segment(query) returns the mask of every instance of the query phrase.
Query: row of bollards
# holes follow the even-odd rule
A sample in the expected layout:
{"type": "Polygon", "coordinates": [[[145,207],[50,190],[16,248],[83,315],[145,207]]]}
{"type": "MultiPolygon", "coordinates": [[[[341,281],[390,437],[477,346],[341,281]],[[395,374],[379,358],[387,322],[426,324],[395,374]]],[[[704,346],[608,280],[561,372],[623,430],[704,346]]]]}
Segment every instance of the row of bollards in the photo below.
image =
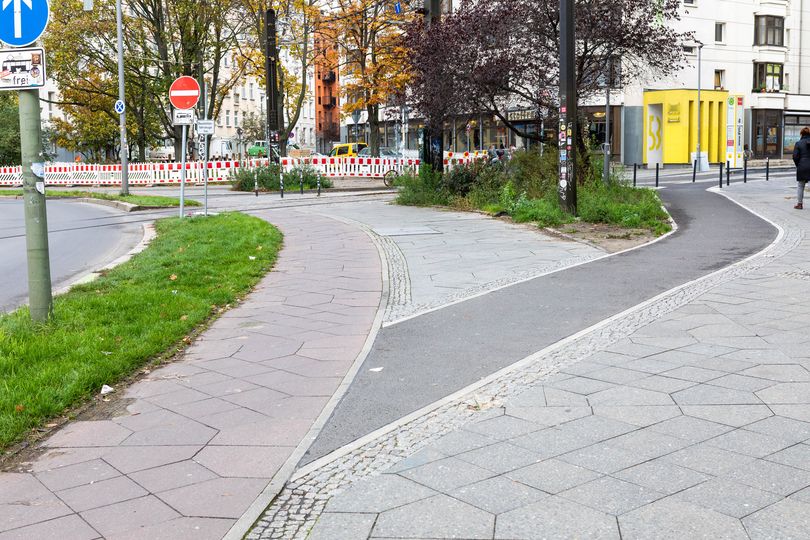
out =
{"type": "MultiPolygon", "coordinates": [[[[725,173],[726,186],[730,186],[731,168],[729,161],[719,163],[719,188],[722,189],[723,185],[724,171],[725,173]]],[[[747,183],[748,173],[748,158],[744,158],[743,171],[743,183],[747,183]]],[[[656,162],[655,173],[655,187],[658,188],[660,180],[660,164],[656,162]]],[[[637,175],[639,164],[633,162],[633,187],[637,187],[637,175]]],[[[770,158],[766,157],[765,180],[769,182],[770,170],[770,158]]],[[[692,175],[692,183],[696,183],[697,164],[697,160],[693,160],[692,175]]]]}

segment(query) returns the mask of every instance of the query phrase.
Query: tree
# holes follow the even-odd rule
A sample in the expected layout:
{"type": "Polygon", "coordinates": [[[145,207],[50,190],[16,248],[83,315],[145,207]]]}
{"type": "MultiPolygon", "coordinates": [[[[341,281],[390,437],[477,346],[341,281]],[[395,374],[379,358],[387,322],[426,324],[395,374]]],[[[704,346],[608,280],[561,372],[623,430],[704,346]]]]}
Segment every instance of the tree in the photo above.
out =
{"type": "MultiPolygon", "coordinates": [[[[495,116],[512,131],[524,138],[542,141],[542,135],[522,131],[508,116],[508,111],[518,107],[535,111],[540,119],[555,116],[559,106],[559,0],[464,0],[459,9],[427,27],[417,21],[408,30],[409,58],[414,73],[412,97],[418,110],[425,116],[430,129],[441,130],[447,118],[468,113],[483,113],[495,116]]],[[[680,0],[578,0],[576,4],[576,67],[578,100],[603,93],[607,79],[616,87],[652,75],[665,76],[679,70],[684,61],[683,42],[691,38],[691,33],[679,33],[667,22],[679,19],[680,0]],[[608,74],[608,65],[618,66],[608,74]]],[[[581,138],[576,142],[580,150],[585,150],[585,141],[581,138]]]]}
{"type": "MultiPolygon", "coordinates": [[[[237,36],[245,31],[244,15],[239,0],[125,0],[124,5],[124,36],[127,122],[130,136],[136,143],[142,161],[149,146],[168,135],[175,138],[177,152],[180,144],[180,129],[173,126],[168,91],[171,82],[180,75],[187,75],[206,80],[209,90],[207,100],[212,117],[216,118],[226,95],[243,77],[243,71],[234,68],[226,78],[221,69],[223,59],[236,49],[237,36]]],[[[59,86],[62,98],[59,104],[68,111],[71,128],[102,122],[116,127],[119,118],[112,110],[112,104],[117,98],[117,50],[114,0],[96,0],[93,12],[85,12],[76,0],[52,0],[51,18],[44,43],[49,53],[49,73],[59,86]],[[111,103],[102,109],[99,104],[105,101],[111,103]]]]}
{"type": "Polygon", "coordinates": [[[0,124],[0,165],[11,166],[19,165],[21,161],[20,147],[19,113],[16,93],[12,92],[0,92],[0,116],[3,120],[0,124]]]}
{"type": "Polygon", "coordinates": [[[334,10],[324,19],[323,32],[331,37],[339,46],[341,73],[341,93],[346,99],[342,111],[346,113],[366,110],[370,131],[370,148],[373,155],[379,155],[379,139],[380,109],[404,91],[410,79],[408,64],[409,53],[406,47],[404,27],[414,18],[415,11],[404,2],[401,14],[394,13],[393,2],[382,2],[378,0],[333,0],[334,10]]]}
{"type": "Polygon", "coordinates": [[[266,130],[266,118],[251,112],[244,116],[241,125],[243,132],[243,139],[249,141],[258,140],[262,140],[265,138],[266,130]]]}
{"type": "Polygon", "coordinates": [[[240,61],[248,74],[256,77],[266,89],[266,72],[265,59],[267,44],[267,35],[265,25],[265,12],[271,7],[276,10],[277,24],[277,46],[275,51],[270,51],[273,57],[280,60],[282,47],[291,61],[289,67],[280,61],[276,63],[276,89],[277,100],[275,108],[279,113],[279,142],[281,155],[285,155],[289,136],[294,130],[301,115],[308,93],[308,77],[317,53],[313,38],[324,0],[241,0],[249,19],[250,34],[248,39],[240,43],[240,61]]]}

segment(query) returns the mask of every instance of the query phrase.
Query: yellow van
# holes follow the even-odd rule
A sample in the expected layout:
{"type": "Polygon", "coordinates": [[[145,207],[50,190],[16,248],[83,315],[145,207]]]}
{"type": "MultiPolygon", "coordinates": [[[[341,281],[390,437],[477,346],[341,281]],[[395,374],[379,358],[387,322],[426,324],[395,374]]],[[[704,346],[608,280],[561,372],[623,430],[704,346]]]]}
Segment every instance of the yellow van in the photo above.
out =
{"type": "Polygon", "coordinates": [[[335,145],[329,154],[329,157],[357,157],[360,151],[368,146],[366,143],[351,143],[349,144],[341,144],[335,145]]]}

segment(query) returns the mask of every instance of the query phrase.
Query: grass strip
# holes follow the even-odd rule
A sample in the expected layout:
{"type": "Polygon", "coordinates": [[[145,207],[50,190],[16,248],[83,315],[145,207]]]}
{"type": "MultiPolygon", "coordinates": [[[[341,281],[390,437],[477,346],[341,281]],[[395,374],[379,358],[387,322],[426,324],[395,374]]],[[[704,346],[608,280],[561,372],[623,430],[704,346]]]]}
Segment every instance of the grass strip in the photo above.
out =
{"type": "MultiPolygon", "coordinates": [[[[128,195],[124,196],[116,193],[109,193],[86,191],[71,191],[49,190],[46,193],[48,198],[87,198],[116,201],[121,201],[139,206],[156,208],[175,207],[179,207],[179,199],[172,197],[144,195],[128,195]]],[[[0,190],[0,196],[22,196],[24,191],[20,189],[0,190]]],[[[185,199],[185,206],[201,206],[201,203],[195,200],[185,199]]]]}
{"type": "Polygon", "coordinates": [[[216,216],[183,219],[167,218],[156,222],[157,236],[146,250],[91,283],[79,286],[56,298],[53,319],[45,324],[32,323],[26,306],[0,318],[0,451],[23,438],[28,432],[97,394],[103,384],[112,385],[135,372],[149,360],[182,345],[187,334],[223,307],[247,293],[274,264],[282,241],[281,233],[265,221],[239,213],[225,213],[216,216]]]}

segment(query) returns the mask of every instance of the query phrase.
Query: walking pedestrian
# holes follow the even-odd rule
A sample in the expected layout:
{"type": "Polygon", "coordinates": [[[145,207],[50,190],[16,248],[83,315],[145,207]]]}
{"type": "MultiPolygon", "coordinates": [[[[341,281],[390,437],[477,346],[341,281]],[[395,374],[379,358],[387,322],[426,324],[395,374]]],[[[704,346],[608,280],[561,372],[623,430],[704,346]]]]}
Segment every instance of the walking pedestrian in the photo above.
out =
{"type": "Polygon", "coordinates": [[[810,178],[810,128],[805,127],[800,131],[801,136],[800,140],[795,144],[793,155],[793,160],[797,169],[797,197],[798,201],[794,208],[797,209],[803,209],[803,200],[805,187],[810,178]]]}

